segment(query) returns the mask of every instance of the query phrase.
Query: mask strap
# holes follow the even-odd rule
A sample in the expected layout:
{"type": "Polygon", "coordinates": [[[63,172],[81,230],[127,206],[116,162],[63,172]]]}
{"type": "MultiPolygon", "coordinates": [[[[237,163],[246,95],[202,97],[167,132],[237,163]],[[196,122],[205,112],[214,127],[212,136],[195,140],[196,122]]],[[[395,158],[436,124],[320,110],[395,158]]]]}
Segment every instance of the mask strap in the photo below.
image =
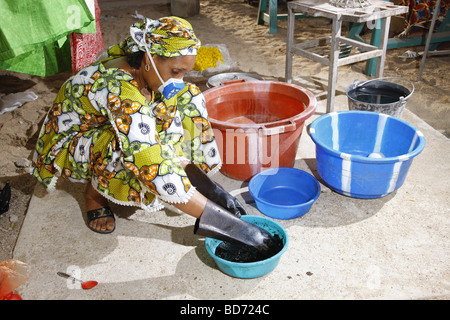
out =
{"type": "Polygon", "coordinates": [[[146,47],[145,48],[145,49],[149,58],[154,69],[156,73],[156,74],[161,82],[161,84],[164,84],[164,82],[158,71],[158,69],[156,67],[155,63],[154,63],[152,55],[151,55],[146,47]]]}

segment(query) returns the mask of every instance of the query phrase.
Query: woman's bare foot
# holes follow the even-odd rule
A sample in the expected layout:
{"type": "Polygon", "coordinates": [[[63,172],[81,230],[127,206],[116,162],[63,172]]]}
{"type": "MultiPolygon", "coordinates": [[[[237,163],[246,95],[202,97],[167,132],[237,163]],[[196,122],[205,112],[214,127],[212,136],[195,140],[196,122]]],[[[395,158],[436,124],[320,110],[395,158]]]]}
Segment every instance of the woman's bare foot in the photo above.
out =
{"type": "MultiPolygon", "coordinates": [[[[102,208],[108,206],[108,202],[106,198],[105,198],[98,192],[92,187],[91,183],[88,183],[85,190],[85,194],[84,194],[86,210],[89,211],[102,208]]],[[[111,216],[106,218],[99,218],[94,220],[89,223],[90,228],[100,232],[110,231],[114,229],[115,225],[115,220],[111,216]]]]}

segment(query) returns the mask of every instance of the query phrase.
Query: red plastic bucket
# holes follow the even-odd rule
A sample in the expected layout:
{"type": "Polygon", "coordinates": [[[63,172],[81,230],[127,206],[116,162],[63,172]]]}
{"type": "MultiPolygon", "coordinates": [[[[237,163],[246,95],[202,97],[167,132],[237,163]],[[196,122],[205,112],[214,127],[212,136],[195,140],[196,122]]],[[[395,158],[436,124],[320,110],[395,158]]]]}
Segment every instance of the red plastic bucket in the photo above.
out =
{"type": "Polygon", "coordinates": [[[312,116],[315,111],[317,102],[315,96],[309,91],[299,86],[282,82],[266,81],[247,82],[242,80],[226,82],[219,86],[205,91],[206,105],[223,164],[221,172],[232,178],[246,181],[263,170],[276,167],[293,167],[305,120],[312,116]]]}

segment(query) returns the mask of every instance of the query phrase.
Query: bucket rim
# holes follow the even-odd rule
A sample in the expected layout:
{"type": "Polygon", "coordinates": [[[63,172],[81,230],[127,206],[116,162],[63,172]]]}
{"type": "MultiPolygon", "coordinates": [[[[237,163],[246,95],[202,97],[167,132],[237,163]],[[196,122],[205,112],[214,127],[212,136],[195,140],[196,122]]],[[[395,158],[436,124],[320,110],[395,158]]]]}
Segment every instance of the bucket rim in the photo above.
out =
{"type": "Polygon", "coordinates": [[[355,101],[361,103],[365,103],[362,101],[357,100],[349,95],[349,92],[354,89],[367,83],[374,81],[380,81],[382,82],[396,84],[396,83],[388,81],[382,81],[384,80],[393,79],[402,80],[407,82],[411,85],[411,89],[406,87],[405,88],[411,92],[405,97],[401,96],[397,102],[391,103],[380,103],[376,104],[370,103],[372,105],[386,105],[402,103],[407,101],[412,95],[415,89],[414,83],[411,81],[407,79],[399,77],[379,77],[381,78],[376,78],[363,81],[359,81],[355,80],[351,85],[346,88],[346,96],[353,101],[355,101]]]}
{"type": "MultiPolygon", "coordinates": [[[[309,104],[306,109],[302,111],[302,112],[291,117],[275,121],[253,124],[236,124],[216,119],[210,116],[209,117],[210,122],[216,126],[215,129],[250,129],[257,131],[268,129],[267,127],[273,128],[278,126],[281,127],[285,127],[292,126],[292,122],[294,122],[298,125],[302,120],[305,121],[313,115],[317,106],[317,100],[315,96],[312,92],[305,88],[295,84],[278,81],[262,80],[264,81],[247,81],[236,83],[231,83],[224,86],[214,87],[203,92],[203,95],[206,96],[225,87],[231,87],[231,88],[243,86],[269,85],[284,86],[290,87],[298,90],[306,94],[309,99],[309,104]]],[[[280,133],[292,130],[286,130],[282,129],[280,133]]]]}
{"type": "Polygon", "coordinates": [[[425,146],[425,138],[422,132],[409,123],[403,120],[390,115],[368,111],[362,111],[351,110],[347,111],[337,111],[322,115],[313,121],[307,131],[314,143],[324,149],[329,153],[337,157],[361,163],[391,163],[407,161],[414,158],[422,152],[425,146]],[[315,130],[318,123],[327,118],[331,117],[335,114],[363,114],[375,117],[385,117],[389,118],[393,121],[398,121],[405,125],[414,131],[420,143],[412,150],[405,154],[398,156],[379,158],[370,158],[363,156],[350,154],[337,151],[321,143],[317,138],[315,130]]]}

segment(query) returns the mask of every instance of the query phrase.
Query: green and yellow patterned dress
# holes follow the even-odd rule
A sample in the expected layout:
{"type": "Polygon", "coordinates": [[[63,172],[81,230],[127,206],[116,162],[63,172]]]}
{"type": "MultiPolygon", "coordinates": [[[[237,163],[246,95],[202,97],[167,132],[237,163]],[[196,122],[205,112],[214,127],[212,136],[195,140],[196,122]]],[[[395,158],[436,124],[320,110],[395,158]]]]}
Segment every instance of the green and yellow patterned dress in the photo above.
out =
{"type": "Polygon", "coordinates": [[[220,169],[221,161],[212,129],[207,114],[204,97],[197,86],[187,83],[184,89],[172,99],[165,101],[159,93],[150,102],[142,95],[132,75],[123,69],[107,68],[99,62],[82,69],[65,82],[59,92],[43,124],[36,147],[31,170],[31,174],[49,190],[54,189],[58,177],[61,176],[73,182],[89,182],[109,200],[124,205],[134,205],[150,211],[163,209],[163,203],[187,203],[194,189],[181,166],[182,161],[189,160],[196,164],[208,174],[214,173],[220,169]]]}

